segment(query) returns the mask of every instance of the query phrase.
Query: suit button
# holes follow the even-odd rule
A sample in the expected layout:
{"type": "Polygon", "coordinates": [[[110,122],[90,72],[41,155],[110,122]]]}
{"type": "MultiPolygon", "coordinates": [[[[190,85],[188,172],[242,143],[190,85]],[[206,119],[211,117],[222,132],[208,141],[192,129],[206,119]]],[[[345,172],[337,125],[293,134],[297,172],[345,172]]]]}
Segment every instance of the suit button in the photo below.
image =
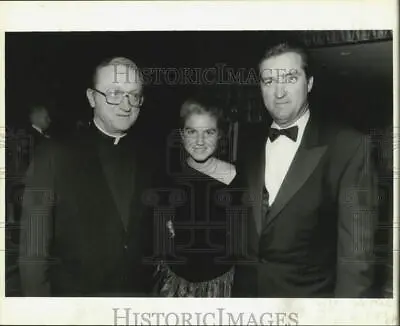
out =
{"type": "Polygon", "coordinates": [[[128,248],[128,246],[126,245],[124,245],[124,249],[127,250],[128,248]]]}

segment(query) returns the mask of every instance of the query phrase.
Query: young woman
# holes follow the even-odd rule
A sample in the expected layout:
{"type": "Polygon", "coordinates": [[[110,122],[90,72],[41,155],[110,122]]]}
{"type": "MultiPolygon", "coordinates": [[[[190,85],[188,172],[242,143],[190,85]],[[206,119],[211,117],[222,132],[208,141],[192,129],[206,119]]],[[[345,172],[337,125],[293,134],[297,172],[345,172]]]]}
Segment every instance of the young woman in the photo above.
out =
{"type": "Polygon", "coordinates": [[[247,209],[243,203],[243,193],[240,187],[240,178],[236,171],[235,166],[218,158],[219,144],[224,132],[224,119],[221,109],[203,98],[193,98],[184,102],[180,110],[181,126],[179,133],[182,148],[181,155],[170,155],[167,174],[159,186],[157,213],[152,216],[157,221],[156,234],[157,251],[153,249],[159,258],[155,275],[156,281],[155,291],[157,295],[167,297],[231,297],[235,271],[235,263],[238,257],[247,254],[239,249],[244,246],[243,233],[247,231],[245,218],[247,209]],[[161,193],[167,193],[163,201],[161,193]]]}

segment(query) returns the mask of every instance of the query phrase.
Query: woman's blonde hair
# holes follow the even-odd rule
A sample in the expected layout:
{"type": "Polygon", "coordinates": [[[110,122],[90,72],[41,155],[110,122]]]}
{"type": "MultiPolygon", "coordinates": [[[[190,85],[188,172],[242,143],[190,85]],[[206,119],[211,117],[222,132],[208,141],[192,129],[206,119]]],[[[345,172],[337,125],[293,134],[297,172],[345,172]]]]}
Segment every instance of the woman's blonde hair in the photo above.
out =
{"type": "Polygon", "coordinates": [[[181,126],[182,128],[184,125],[186,120],[193,114],[208,114],[211,116],[216,118],[218,131],[224,134],[227,128],[227,123],[222,107],[220,106],[214,101],[205,97],[195,96],[187,99],[182,105],[180,110],[181,126]]]}

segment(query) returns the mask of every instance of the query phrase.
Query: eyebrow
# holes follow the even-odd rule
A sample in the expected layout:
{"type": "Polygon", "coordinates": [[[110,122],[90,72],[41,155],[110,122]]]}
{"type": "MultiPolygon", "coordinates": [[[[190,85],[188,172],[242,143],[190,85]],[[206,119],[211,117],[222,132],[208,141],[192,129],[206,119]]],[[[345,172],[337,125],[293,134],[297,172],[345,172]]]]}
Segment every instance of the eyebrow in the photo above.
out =
{"type": "Polygon", "coordinates": [[[184,129],[199,130],[209,131],[212,130],[217,130],[217,128],[215,127],[207,128],[203,127],[202,129],[202,127],[198,128],[186,126],[185,128],[184,126],[184,129]]]}
{"type": "Polygon", "coordinates": [[[135,90],[127,91],[127,92],[120,88],[116,87],[109,87],[111,88],[106,88],[106,91],[118,91],[124,93],[128,93],[138,95],[142,95],[142,91],[140,90],[135,90]]]}
{"type": "Polygon", "coordinates": [[[296,70],[293,71],[288,73],[282,74],[278,74],[278,76],[267,76],[262,78],[262,80],[274,80],[278,78],[285,77],[285,78],[289,76],[300,76],[300,73],[296,70]]]}
{"type": "Polygon", "coordinates": [[[299,71],[296,69],[292,70],[288,73],[284,75],[287,76],[300,75],[299,71]]]}

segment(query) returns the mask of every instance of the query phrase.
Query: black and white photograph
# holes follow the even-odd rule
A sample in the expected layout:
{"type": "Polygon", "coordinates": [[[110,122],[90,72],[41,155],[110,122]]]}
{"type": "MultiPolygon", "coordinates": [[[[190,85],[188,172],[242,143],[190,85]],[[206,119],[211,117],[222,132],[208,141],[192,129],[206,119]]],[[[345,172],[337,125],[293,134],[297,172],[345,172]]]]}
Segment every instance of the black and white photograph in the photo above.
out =
{"type": "MultiPolygon", "coordinates": [[[[394,153],[398,131],[394,117],[394,95],[395,45],[393,29],[320,29],[238,30],[9,31],[4,32],[4,122],[1,129],[5,155],[4,181],[4,298],[94,298],[189,299],[363,299],[394,299],[396,274],[394,270],[395,184],[394,153]]],[[[288,312],[283,316],[268,315],[256,325],[302,325],[299,313],[288,312]]],[[[129,322],[121,305],[121,312],[113,311],[114,324],[140,324],[137,313],[129,322]]],[[[249,323],[230,316],[232,322],[249,323]]]]}

